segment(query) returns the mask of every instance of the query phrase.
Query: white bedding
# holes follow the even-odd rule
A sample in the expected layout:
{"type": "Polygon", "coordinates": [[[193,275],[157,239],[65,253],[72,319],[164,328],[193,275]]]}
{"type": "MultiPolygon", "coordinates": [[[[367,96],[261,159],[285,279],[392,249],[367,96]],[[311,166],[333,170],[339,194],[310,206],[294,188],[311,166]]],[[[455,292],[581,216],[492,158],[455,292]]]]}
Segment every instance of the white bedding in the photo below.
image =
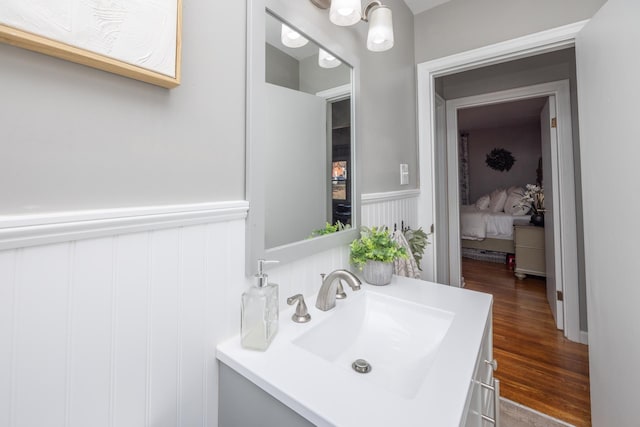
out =
{"type": "Polygon", "coordinates": [[[527,217],[527,215],[512,215],[504,212],[492,213],[487,210],[480,210],[473,205],[463,205],[460,210],[461,238],[469,240],[482,240],[486,238],[509,240],[513,240],[513,223],[514,219],[522,219],[527,217]]]}

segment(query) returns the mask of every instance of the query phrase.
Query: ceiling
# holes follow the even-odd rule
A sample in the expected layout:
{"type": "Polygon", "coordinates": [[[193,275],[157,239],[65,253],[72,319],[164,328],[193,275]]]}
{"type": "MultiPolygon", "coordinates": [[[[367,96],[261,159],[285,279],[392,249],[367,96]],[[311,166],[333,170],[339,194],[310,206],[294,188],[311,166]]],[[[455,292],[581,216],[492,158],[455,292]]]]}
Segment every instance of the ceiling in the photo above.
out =
{"type": "Polygon", "coordinates": [[[476,129],[484,129],[511,126],[516,126],[539,123],[540,113],[547,99],[546,97],[542,97],[482,106],[458,110],[458,129],[461,131],[468,131],[476,129]]]}
{"type": "Polygon", "coordinates": [[[418,14],[432,8],[447,2],[451,0],[404,0],[405,2],[411,10],[414,15],[418,14]]]}

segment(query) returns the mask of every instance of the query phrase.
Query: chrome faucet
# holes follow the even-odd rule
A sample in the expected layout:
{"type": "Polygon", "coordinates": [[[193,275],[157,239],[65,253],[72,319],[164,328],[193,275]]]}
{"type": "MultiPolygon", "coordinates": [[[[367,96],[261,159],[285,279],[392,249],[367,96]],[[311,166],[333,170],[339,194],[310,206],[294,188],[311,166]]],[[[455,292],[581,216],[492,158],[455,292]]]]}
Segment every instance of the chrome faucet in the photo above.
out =
{"type": "Polygon", "coordinates": [[[344,280],[354,291],[360,290],[361,282],[354,274],[346,270],[335,270],[325,277],[323,275],[323,282],[318,294],[316,302],[316,307],[323,311],[327,311],[335,307],[336,303],[336,293],[340,280],[344,280]]]}

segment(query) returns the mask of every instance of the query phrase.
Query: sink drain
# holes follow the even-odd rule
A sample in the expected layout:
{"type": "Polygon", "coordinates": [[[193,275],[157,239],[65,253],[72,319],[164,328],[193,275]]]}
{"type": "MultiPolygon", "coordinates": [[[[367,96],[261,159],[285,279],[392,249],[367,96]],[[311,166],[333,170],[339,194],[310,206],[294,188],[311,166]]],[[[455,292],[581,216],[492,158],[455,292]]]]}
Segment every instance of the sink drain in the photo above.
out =
{"type": "Polygon", "coordinates": [[[356,372],[360,373],[365,374],[370,372],[372,368],[370,364],[366,360],[362,359],[357,359],[352,363],[352,367],[356,372]]]}

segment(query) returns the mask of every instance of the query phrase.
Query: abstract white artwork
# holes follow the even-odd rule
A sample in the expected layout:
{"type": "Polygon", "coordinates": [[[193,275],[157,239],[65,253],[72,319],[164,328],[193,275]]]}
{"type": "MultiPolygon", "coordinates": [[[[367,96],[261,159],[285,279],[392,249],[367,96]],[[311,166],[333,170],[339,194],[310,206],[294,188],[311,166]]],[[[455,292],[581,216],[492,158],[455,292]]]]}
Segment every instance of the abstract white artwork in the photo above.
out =
{"type": "MultiPolygon", "coordinates": [[[[131,72],[137,68],[167,77],[167,81],[179,79],[179,54],[181,5],[180,0],[1,0],[0,5],[0,40],[12,44],[93,66],[89,61],[81,61],[56,53],[57,48],[69,46],[74,53],[80,50],[113,60],[109,64],[125,63],[133,67],[123,67],[130,71],[119,73],[132,77],[131,72]],[[44,47],[39,48],[18,40],[26,34],[28,38],[45,43],[44,47]],[[48,50],[50,43],[54,47],[48,50]]],[[[108,71],[119,72],[110,66],[96,66],[108,71]]]]}

